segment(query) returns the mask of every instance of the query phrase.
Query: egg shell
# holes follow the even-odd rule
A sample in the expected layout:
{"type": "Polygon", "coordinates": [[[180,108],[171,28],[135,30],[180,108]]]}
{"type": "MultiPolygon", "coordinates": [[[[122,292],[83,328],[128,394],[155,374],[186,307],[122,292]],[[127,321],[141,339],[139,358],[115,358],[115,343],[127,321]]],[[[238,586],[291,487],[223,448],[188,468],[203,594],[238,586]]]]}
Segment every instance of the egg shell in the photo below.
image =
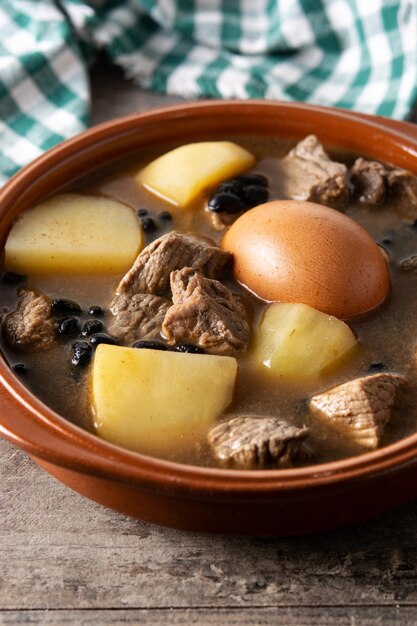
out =
{"type": "Polygon", "coordinates": [[[298,201],[283,200],[269,202],[246,212],[231,226],[222,241],[222,247],[234,254],[234,274],[238,281],[263,300],[303,303],[341,319],[350,319],[362,316],[381,305],[387,296],[390,288],[390,280],[387,264],[374,240],[364,228],[343,213],[315,203],[298,201]]]}

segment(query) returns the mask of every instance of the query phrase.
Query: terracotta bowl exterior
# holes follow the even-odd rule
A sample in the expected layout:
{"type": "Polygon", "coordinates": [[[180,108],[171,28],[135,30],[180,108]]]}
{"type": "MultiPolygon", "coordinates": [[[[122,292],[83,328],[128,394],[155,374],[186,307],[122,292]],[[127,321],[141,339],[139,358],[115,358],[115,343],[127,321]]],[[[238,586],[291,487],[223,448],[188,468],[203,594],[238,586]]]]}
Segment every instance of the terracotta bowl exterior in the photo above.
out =
{"type": "MultiPolygon", "coordinates": [[[[127,451],[104,441],[73,425],[48,408],[24,387],[14,375],[4,360],[0,359],[0,434],[24,450],[41,466],[58,479],[81,494],[116,510],[143,520],[181,529],[217,533],[253,535],[284,535],[311,532],[356,521],[401,504],[417,495],[417,434],[377,451],[341,461],[297,469],[249,472],[201,468],[168,462],[127,451]]],[[[130,153],[167,141],[180,143],[238,135],[250,135],[299,139],[313,132],[327,145],[356,152],[401,166],[417,173],[417,130],[412,125],[338,110],[304,105],[261,102],[221,102],[213,101],[171,107],[126,117],[98,126],[52,149],[19,172],[0,192],[0,239],[3,247],[12,222],[20,212],[71,184],[79,178],[130,153]]]]}

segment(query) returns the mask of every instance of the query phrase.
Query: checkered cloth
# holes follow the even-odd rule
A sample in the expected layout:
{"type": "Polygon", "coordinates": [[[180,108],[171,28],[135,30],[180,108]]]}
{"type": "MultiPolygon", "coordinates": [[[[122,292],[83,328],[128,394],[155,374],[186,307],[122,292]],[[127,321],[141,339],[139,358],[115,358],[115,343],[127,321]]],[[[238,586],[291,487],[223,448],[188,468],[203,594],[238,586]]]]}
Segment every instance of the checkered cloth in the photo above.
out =
{"type": "Polygon", "coordinates": [[[252,98],[295,100],[340,107],[399,118],[407,117],[417,96],[417,0],[215,0],[24,0],[0,0],[0,183],[4,181],[24,165],[53,145],[82,130],[88,125],[90,104],[88,65],[101,49],[143,88],[189,97],[252,98]]]}

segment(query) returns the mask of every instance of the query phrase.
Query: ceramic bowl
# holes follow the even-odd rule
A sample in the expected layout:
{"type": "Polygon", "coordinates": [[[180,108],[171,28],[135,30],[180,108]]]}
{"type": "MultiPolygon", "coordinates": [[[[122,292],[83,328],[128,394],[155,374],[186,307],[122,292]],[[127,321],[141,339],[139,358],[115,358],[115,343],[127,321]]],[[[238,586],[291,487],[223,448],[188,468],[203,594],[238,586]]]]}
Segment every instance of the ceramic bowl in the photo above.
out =
{"type": "MultiPolygon", "coordinates": [[[[260,471],[255,472],[201,468],[169,462],[131,452],[106,442],[73,425],[47,407],[19,382],[4,360],[0,360],[0,434],[23,449],[42,467],[58,479],[81,494],[123,513],[158,524],[194,531],[252,535],[279,535],[311,532],[355,521],[403,503],[417,495],[417,434],[379,450],[341,461],[297,469],[260,471]]],[[[3,246],[11,224],[18,214],[85,175],[124,156],[162,141],[189,142],[238,134],[299,139],[313,132],[329,146],[353,151],[406,168],[417,174],[417,131],[412,125],[336,110],[304,105],[261,102],[213,102],[176,106],[121,118],[94,128],[52,149],[19,172],[0,192],[0,239],[3,246]]]]}

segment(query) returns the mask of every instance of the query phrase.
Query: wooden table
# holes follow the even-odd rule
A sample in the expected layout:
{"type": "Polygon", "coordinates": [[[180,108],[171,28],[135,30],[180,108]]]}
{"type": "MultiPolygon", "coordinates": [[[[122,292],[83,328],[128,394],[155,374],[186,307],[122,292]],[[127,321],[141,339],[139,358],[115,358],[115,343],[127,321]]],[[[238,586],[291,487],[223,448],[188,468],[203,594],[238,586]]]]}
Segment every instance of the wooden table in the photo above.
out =
{"type": "MultiPolygon", "coordinates": [[[[417,623],[417,503],[356,526],[312,536],[282,539],[248,539],[187,534],[135,521],[99,506],[64,487],[32,463],[27,456],[5,441],[0,441],[0,624],[78,625],[160,624],[226,625],[245,624],[338,625],[404,625],[417,623]]],[[[129,112],[179,100],[145,93],[122,79],[119,73],[105,67],[93,72],[93,124],[129,112]]]]}

